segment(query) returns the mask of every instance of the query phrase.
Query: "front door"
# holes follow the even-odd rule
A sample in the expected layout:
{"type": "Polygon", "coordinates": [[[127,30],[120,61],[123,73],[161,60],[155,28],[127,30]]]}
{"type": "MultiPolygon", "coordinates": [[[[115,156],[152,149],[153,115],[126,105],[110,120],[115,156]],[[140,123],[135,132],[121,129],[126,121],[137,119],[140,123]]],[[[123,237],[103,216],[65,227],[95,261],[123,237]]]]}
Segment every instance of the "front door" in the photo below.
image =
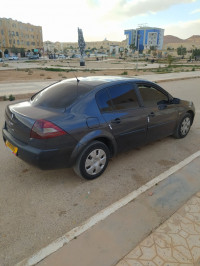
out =
{"type": "Polygon", "coordinates": [[[170,103],[168,95],[164,91],[158,90],[160,89],[155,86],[155,87],[152,85],[138,84],[138,86],[143,102],[145,111],[147,116],[148,122],[147,137],[147,141],[153,141],[173,134],[176,126],[176,124],[178,113],[177,109],[174,105],[170,103]]]}

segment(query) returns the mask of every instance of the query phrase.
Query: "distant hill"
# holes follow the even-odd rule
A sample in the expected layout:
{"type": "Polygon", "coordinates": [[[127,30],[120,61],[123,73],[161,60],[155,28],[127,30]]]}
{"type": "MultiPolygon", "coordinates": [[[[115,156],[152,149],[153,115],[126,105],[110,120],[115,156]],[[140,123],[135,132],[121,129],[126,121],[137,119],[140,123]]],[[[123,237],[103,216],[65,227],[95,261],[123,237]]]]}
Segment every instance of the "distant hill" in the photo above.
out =
{"type": "Polygon", "coordinates": [[[172,35],[166,35],[165,37],[164,35],[164,40],[163,45],[164,49],[167,49],[167,47],[175,48],[175,49],[181,45],[185,46],[187,49],[191,49],[194,46],[198,48],[199,48],[200,44],[200,35],[194,35],[186,39],[182,39],[172,35]]]}
{"type": "Polygon", "coordinates": [[[165,36],[164,37],[164,45],[168,44],[168,43],[172,44],[170,43],[180,43],[184,42],[184,40],[172,35],[167,35],[165,36]]]}
{"type": "Polygon", "coordinates": [[[184,41],[186,42],[193,43],[199,45],[200,45],[200,35],[194,35],[189,38],[184,41]]]}

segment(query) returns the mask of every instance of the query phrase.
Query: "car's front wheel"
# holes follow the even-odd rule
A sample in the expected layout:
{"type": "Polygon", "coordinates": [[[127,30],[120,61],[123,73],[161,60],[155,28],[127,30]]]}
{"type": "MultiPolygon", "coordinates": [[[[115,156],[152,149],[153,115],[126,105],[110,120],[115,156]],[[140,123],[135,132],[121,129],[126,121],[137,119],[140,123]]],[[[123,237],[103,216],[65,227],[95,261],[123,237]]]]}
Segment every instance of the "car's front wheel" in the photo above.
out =
{"type": "Polygon", "coordinates": [[[189,132],[190,128],[192,124],[192,119],[191,114],[187,113],[186,113],[184,117],[181,120],[178,125],[174,134],[174,137],[179,138],[184,138],[189,132]]]}
{"type": "Polygon", "coordinates": [[[108,147],[103,143],[99,141],[94,141],[88,145],[83,151],[78,158],[74,167],[74,172],[75,170],[76,174],[86,179],[92,180],[100,176],[105,170],[108,164],[110,153],[108,147]]]}

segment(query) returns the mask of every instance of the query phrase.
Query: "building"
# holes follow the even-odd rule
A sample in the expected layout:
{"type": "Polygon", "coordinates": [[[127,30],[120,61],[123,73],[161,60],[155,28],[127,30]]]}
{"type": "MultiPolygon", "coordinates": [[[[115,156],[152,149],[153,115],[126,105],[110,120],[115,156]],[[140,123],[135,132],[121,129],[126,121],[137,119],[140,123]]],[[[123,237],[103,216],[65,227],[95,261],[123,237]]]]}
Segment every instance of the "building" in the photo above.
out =
{"type": "Polygon", "coordinates": [[[126,30],[124,32],[125,36],[126,34],[127,42],[127,48],[130,48],[130,45],[134,45],[132,46],[137,50],[141,51],[149,49],[152,47],[156,48],[158,50],[162,50],[163,44],[164,33],[164,29],[151,27],[140,27],[136,29],[126,30]]]}
{"type": "MultiPolygon", "coordinates": [[[[70,51],[75,51],[73,52],[79,51],[78,42],[55,42],[45,41],[44,44],[44,52],[47,53],[54,53],[54,50],[55,48],[58,53],[63,53],[65,49],[69,50],[70,51]]],[[[115,41],[109,41],[105,39],[104,41],[88,42],[86,42],[86,50],[88,50],[95,49],[95,50],[109,53],[110,51],[110,46],[117,46],[121,47],[126,48],[126,41],[119,42],[115,41]]]]}
{"type": "Polygon", "coordinates": [[[25,52],[34,52],[39,53],[43,52],[43,44],[42,27],[40,26],[35,26],[28,23],[23,23],[16,20],[4,18],[0,18],[0,57],[7,56],[10,54],[12,54],[13,48],[19,48],[14,50],[20,51],[20,48],[24,48],[25,52]]]}

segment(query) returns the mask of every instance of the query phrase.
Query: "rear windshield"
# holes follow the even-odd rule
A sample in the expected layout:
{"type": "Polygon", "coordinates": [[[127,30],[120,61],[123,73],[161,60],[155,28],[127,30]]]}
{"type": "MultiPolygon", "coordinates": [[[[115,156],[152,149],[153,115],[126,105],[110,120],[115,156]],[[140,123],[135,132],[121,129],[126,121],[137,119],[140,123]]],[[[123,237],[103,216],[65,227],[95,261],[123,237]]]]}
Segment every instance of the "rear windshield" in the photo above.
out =
{"type": "Polygon", "coordinates": [[[64,108],[68,107],[73,103],[74,103],[76,99],[82,96],[91,90],[91,87],[87,86],[85,86],[79,82],[79,83],[75,81],[72,82],[68,82],[64,81],[66,82],[61,82],[54,84],[39,92],[39,93],[32,97],[32,102],[34,105],[38,105],[51,108],[64,108]]]}

